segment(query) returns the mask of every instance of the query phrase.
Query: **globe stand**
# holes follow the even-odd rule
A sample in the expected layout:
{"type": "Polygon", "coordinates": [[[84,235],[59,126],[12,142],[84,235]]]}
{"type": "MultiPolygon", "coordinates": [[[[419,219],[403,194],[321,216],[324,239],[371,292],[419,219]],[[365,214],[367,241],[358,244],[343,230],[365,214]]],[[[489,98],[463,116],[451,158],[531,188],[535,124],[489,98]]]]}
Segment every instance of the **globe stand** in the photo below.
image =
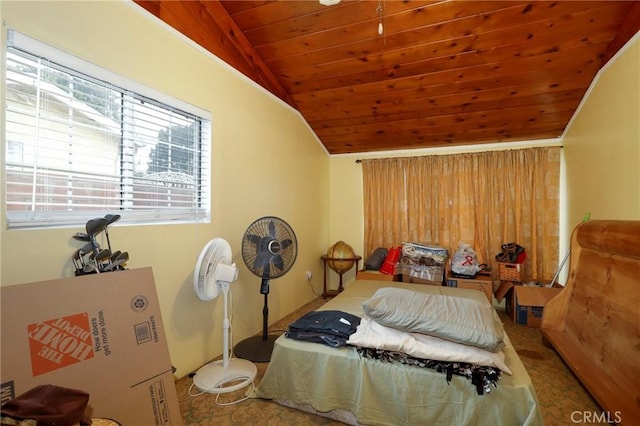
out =
{"type": "Polygon", "coordinates": [[[322,296],[324,298],[333,297],[340,293],[344,290],[343,285],[343,275],[353,267],[353,263],[355,263],[356,267],[356,272],[359,268],[359,262],[362,258],[361,256],[345,257],[340,257],[340,258],[324,255],[320,257],[324,263],[324,284],[322,296]],[[327,262],[335,261],[346,262],[350,261],[353,262],[352,265],[347,269],[337,272],[339,276],[339,287],[335,290],[327,289],[327,262]]]}

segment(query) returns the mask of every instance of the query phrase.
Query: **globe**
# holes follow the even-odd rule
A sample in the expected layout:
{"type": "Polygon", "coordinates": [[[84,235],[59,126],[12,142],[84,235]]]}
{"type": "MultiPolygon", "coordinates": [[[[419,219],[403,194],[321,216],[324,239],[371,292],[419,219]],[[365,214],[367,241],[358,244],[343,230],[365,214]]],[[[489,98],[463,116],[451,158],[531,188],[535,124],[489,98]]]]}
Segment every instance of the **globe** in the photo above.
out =
{"type": "MultiPolygon", "coordinates": [[[[355,257],[355,253],[352,247],[343,241],[338,241],[330,247],[327,253],[327,257],[334,259],[342,259],[355,257]]],[[[353,267],[354,263],[354,260],[328,260],[327,263],[330,269],[341,275],[353,267]]]]}

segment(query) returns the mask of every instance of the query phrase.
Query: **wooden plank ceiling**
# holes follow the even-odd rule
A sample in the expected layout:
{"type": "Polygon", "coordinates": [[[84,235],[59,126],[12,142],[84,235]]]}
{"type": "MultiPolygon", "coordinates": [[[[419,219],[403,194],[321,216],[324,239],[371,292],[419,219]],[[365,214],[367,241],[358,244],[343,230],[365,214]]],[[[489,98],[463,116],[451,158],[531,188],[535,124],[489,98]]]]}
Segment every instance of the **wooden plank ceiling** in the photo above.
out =
{"type": "Polygon", "coordinates": [[[299,110],[329,152],[333,154],[556,138],[561,135],[597,72],[640,28],[640,1],[342,1],[335,5],[325,6],[314,0],[296,1],[145,1],[135,2],[299,110]],[[384,33],[377,34],[380,22],[384,33]]]}

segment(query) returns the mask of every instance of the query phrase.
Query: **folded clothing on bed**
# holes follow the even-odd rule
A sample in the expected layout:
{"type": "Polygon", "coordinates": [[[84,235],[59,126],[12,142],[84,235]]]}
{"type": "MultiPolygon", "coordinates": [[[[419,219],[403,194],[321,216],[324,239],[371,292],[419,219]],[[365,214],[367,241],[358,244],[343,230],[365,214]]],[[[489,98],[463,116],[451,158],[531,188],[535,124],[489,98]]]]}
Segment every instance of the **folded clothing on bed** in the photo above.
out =
{"type": "Polygon", "coordinates": [[[362,318],[357,330],[347,339],[347,344],[359,347],[403,353],[419,359],[428,360],[467,363],[482,366],[492,366],[510,375],[511,371],[504,362],[505,358],[503,351],[491,352],[483,349],[454,342],[437,337],[423,334],[406,332],[381,325],[366,318],[362,318]]]}
{"type": "Polygon", "coordinates": [[[379,324],[406,332],[426,334],[455,342],[473,346],[493,352],[499,351],[504,345],[504,332],[503,327],[492,306],[472,299],[436,294],[430,294],[399,288],[384,287],[377,290],[371,298],[363,302],[362,307],[366,316],[379,324]]]}
{"type": "Polygon", "coordinates": [[[346,342],[350,335],[354,333],[361,321],[361,318],[349,313],[337,310],[322,310],[309,312],[290,324],[285,336],[293,339],[321,343],[334,347],[346,346],[346,342]]]}

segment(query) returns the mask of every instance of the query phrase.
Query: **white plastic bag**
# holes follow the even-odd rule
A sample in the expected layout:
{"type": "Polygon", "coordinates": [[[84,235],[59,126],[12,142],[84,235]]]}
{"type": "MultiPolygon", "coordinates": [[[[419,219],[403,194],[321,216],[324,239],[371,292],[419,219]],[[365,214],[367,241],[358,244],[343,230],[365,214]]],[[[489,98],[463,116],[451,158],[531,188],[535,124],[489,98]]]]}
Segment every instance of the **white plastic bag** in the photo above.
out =
{"type": "Polygon", "coordinates": [[[452,258],[451,268],[453,273],[462,275],[475,276],[481,269],[478,263],[476,254],[469,244],[459,242],[458,248],[452,258]]]}

